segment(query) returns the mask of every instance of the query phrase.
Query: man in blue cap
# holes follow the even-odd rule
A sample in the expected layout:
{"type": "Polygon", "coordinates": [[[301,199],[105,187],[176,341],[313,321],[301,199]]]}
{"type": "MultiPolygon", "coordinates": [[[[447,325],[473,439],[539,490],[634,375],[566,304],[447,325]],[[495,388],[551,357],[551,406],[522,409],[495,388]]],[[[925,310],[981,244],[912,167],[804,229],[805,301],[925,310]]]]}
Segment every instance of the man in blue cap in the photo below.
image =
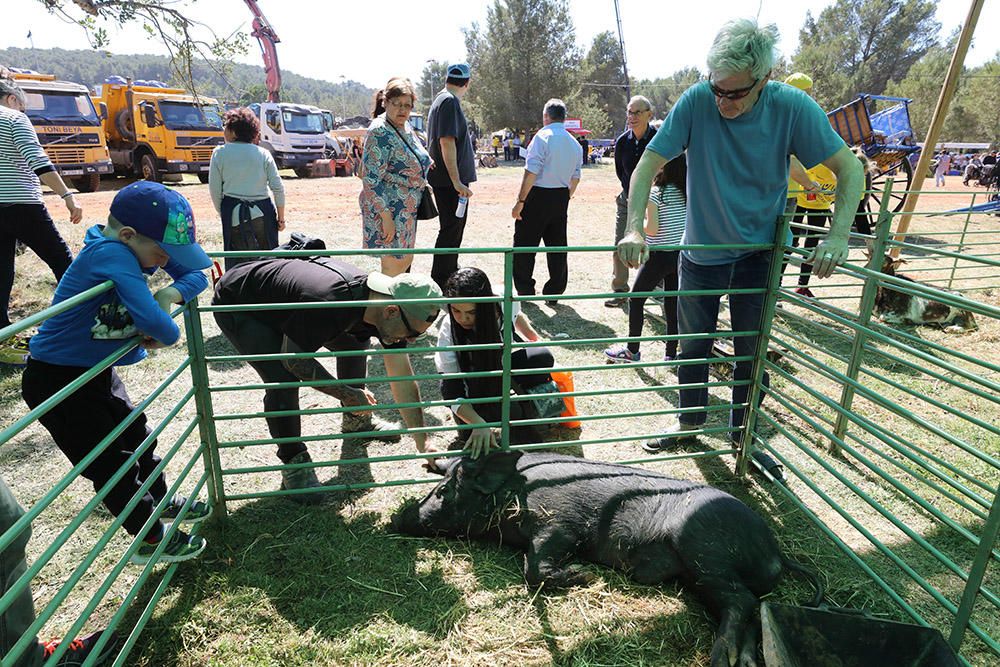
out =
{"type": "MultiPolygon", "coordinates": [[[[436,166],[428,173],[428,181],[433,189],[439,214],[440,228],[435,248],[460,248],[467,218],[468,200],[473,194],[468,185],[476,181],[475,156],[468,130],[468,124],[460,103],[470,86],[470,67],[464,63],[448,65],[445,87],[437,96],[430,108],[428,118],[428,151],[436,166]]],[[[443,288],[446,281],[458,268],[458,253],[434,255],[431,277],[443,288]]]]}
{"type": "MultiPolygon", "coordinates": [[[[83,247],[56,287],[53,306],[111,280],[113,287],[46,320],[30,342],[30,357],[22,378],[22,396],[32,410],[95,366],[100,365],[131,339],[141,342],[113,362],[112,366],[135,364],[147,356],[146,350],[176,344],[181,333],[168,310],[195,298],[209,284],[203,270],[211,266],[211,261],[196,241],[194,220],[190,205],[183,196],[155,182],[140,181],[123,188],[112,201],[107,226],[94,225],[87,230],[83,247]],[[145,279],[162,267],[174,282],[151,294],[145,279]]],[[[168,529],[162,520],[176,519],[187,499],[179,495],[166,500],[168,487],[162,472],[154,472],[161,459],[153,453],[156,442],[150,443],[134,462],[129,462],[151,432],[142,413],[112,441],[106,444],[82,474],[99,490],[124,467],[127,471],[102,501],[111,513],[119,517],[138,493],[140,500],[122,522],[127,532],[144,540],[131,562],[147,563],[168,529]],[[143,529],[160,503],[166,506],[149,529],[143,529]],[[140,493],[140,487],[152,477],[156,479],[148,490],[140,493]]],[[[88,456],[135,409],[114,367],[108,367],[38,418],[74,466],[88,456]]],[[[205,539],[175,530],[159,560],[174,563],[196,557],[205,547],[205,539]]],[[[182,521],[194,523],[207,517],[211,510],[204,502],[192,501],[182,521]]]]}

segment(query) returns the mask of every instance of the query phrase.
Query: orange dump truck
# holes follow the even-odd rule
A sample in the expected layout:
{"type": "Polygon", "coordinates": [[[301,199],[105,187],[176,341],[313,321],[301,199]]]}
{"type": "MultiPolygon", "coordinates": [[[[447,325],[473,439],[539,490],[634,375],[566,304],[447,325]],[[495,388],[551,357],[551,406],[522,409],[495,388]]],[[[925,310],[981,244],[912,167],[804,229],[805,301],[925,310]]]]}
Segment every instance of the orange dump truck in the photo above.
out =
{"type": "Polygon", "coordinates": [[[158,82],[133,81],[111,76],[101,85],[100,100],[107,110],[104,121],[111,158],[116,172],[127,175],[136,175],[147,180],[161,181],[166,174],[196,174],[202,182],[207,182],[210,158],[214,148],[224,142],[220,107],[216,99],[190,95],[184,89],[170,88],[158,82]]]}
{"type": "Polygon", "coordinates": [[[59,173],[81,192],[92,192],[98,188],[101,175],[111,173],[113,169],[100,114],[92,101],[87,88],[81,84],[56,80],[54,76],[23,69],[12,69],[11,73],[26,95],[26,113],[34,126],[40,142],[59,173]]]}

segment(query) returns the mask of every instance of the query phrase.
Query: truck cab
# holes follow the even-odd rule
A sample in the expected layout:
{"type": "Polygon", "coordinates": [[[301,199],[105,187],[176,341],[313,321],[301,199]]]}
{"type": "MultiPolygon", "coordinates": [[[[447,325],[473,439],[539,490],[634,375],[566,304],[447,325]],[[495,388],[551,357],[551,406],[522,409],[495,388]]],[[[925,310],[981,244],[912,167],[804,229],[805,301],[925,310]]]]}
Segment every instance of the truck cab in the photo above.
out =
{"type": "Polygon", "coordinates": [[[12,70],[14,78],[26,95],[26,114],[34,126],[40,142],[58,172],[82,192],[92,192],[98,189],[101,174],[110,174],[113,170],[102,122],[102,115],[92,101],[85,86],[67,81],[57,81],[54,76],[42,74],[29,70],[12,70]]]}
{"type": "Polygon", "coordinates": [[[316,160],[323,159],[326,145],[326,120],[319,109],[311,106],[287,103],[265,102],[248,105],[260,120],[261,130],[260,146],[267,149],[272,155],[279,169],[293,168],[299,177],[308,177],[310,173],[309,164],[316,160]]]}
{"type": "Polygon", "coordinates": [[[100,99],[108,110],[104,125],[108,137],[111,159],[118,173],[137,175],[147,180],[160,181],[165,175],[196,174],[202,182],[207,182],[211,154],[215,147],[224,143],[221,108],[214,98],[190,96],[184,89],[170,88],[158,82],[120,82],[115,76],[102,84],[100,99]]]}

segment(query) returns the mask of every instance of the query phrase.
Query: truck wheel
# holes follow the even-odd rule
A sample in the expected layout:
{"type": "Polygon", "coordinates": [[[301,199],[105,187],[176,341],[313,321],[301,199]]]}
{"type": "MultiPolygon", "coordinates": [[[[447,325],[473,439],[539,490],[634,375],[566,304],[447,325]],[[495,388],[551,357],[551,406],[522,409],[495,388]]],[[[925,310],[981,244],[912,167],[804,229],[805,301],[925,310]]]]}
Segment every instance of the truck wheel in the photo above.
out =
{"type": "Polygon", "coordinates": [[[123,109],[117,113],[114,120],[116,129],[123,138],[128,141],[135,141],[135,133],[130,115],[127,109],[123,109]]]}
{"type": "Polygon", "coordinates": [[[300,178],[311,178],[311,172],[309,167],[294,167],[294,173],[300,178]]]}
{"type": "Polygon", "coordinates": [[[198,179],[202,184],[206,184],[209,183],[209,174],[207,173],[202,172],[197,174],[198,178],[198,179]]]}
{"type": "Polygon", "coordinates": [[[100,183],[100,174],[89,174],[84,176],[72,178],[72,182],[76,189],[82,193],[90,193],[98,190],[100,183]]]}
{"type": "Polygon", "coordinates": [[[140,162],[140,177],[145,180],[155,182],[160,182],[160,175],[154,158],[152,154],[146,153],[142,155],[140,162]]]}

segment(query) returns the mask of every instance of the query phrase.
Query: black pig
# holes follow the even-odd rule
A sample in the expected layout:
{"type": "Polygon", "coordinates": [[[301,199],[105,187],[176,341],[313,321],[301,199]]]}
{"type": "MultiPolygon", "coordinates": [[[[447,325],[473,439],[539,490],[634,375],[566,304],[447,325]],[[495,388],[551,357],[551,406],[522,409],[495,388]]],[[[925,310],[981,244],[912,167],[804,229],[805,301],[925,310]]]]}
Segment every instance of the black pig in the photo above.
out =
{"type": "Polygon", "coordinates": [[[818,590],[813,605],[823,597],[819,581],[812,572],[783,556],[769,526],[745,504],[721,490],[640,469],[547,453],[498,452],[478,460],[464,458],[450,461],[444,478],[422,501],[402,507],[392,519],[395,530],[417,536],[445,535],[487,539],[526,550],[523,575],[530,586],[565,587],[589,582],[589,576],[566,563],[572,560],[584,560],[623,570],[641,584],[655,584],[679,578],[720,621],[711,659],[712,667],[756,665],[758,634],[756,618],[760,597],[773,590],[785,569],[804,573],[818,590]]]}

